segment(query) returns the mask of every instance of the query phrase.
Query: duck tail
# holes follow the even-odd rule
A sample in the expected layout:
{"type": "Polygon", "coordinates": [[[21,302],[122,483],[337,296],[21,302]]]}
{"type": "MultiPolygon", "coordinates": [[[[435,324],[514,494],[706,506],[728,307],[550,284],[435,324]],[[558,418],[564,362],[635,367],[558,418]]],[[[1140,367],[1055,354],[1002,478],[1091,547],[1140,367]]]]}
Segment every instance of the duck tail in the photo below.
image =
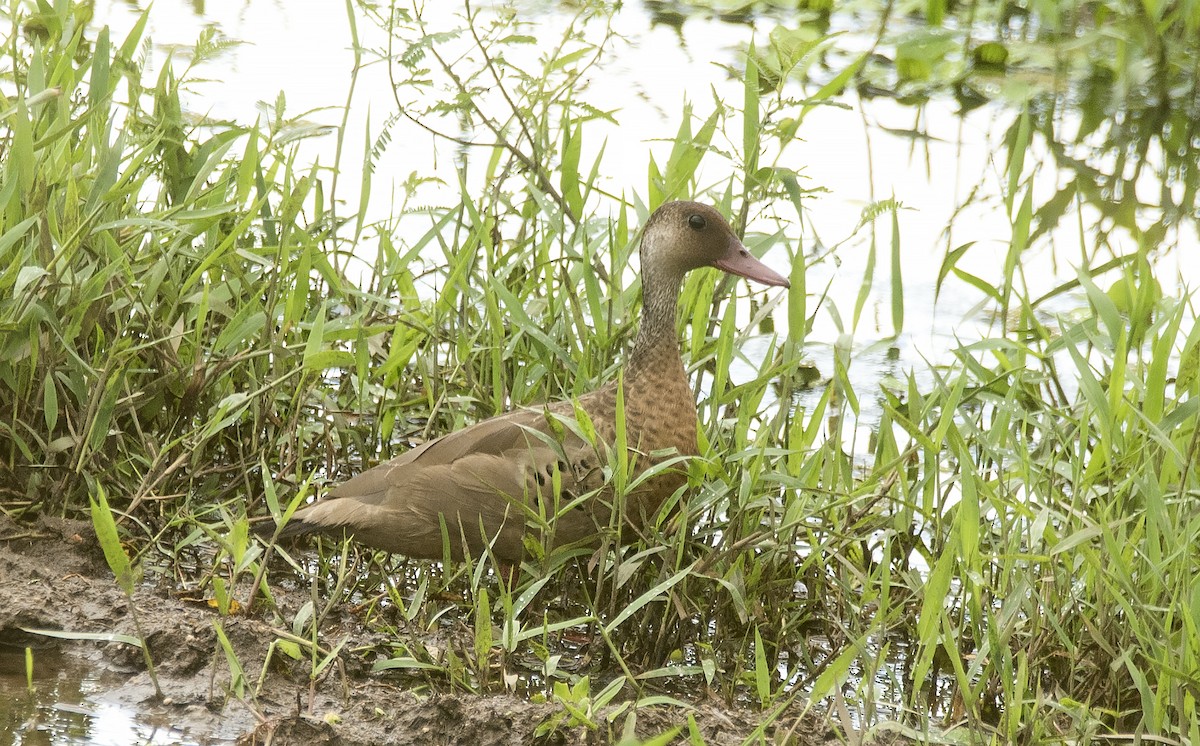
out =
{"type": "Polygon", "coordinates": [[[271,520],[263,520],[251,525],[250,530],[253,534],[266,541],[270,541],[273,536],[276,541],[309,535],[320,530],[322,526],[306,522],[303,518],[293,515],[286,525],[277,531],[277,524],[271,520]]]}

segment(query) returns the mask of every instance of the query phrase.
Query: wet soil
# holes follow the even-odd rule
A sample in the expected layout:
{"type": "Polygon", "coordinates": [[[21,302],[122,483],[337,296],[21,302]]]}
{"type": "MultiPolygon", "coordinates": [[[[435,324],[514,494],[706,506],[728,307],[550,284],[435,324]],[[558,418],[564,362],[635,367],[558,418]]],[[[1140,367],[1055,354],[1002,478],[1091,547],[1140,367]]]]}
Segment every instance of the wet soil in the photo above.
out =
{"type": "MultiPolygon", "coordinates": [[[[219,616],[215,610],[161,581],[143,583],[133,600],[153,658],[164,697],[158,700],[139,649],[125,642],[59,639],[23,632],[22,628],[137,635],[130,602],[117,587],[89,524],[49,518],[28,525],[0,516],[0,653],[33,648],[36,665],[89,669],[100,683],[89,698],[124,706],[145,722],[170,729],[171,742],[261,744],[584,744],[616,742],[632,724],[636,742],[651,739],[682,726],[678,739],[687,739],[689,714],[707,745],[759,742],[809,744],[838,740],[819,717],[804,714],[806,702],[798,701],[764,728],[762,712],[711,701],[692,702],[688,708],[661,705],[638,708],[631,724],[625,711],[609,723],[601,710],[598,729],[569,724],[557,703],[536,703],[517,695],[416,691],[394,672],[375,673],[345,652],[316,682],[308,679],[309,666],[271,667],[260,691],[254,692],[268,649],[280,631],[256,615],[219,616]],[[219,623],[249,680],[241,698],[232,695],[230,667],[216,631],[219,623]]],[[[334,619],[329,639],[348,639],[343,652],[379,642],[378,635],[355,625],[351,614],[334,619]]],[[[0,711],[0,735],[12,734],[14,743],[50,742],[19,735],[37,726],[22,713],[0,711]]],[[[276,589],[278,602],[299,608],[307,599],[307,590],[276,589]]]]}

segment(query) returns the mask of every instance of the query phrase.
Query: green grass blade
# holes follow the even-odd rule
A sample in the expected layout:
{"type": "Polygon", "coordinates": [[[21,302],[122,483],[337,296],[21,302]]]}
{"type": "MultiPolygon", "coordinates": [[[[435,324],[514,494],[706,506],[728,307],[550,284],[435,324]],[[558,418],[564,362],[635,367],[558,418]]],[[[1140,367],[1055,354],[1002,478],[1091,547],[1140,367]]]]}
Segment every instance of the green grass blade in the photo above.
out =
{"type": "Polygon", "coordinates": [[[135,590],[135,579],[131,563],[121,544],[116,524],[106,498],[104,489],[96,484],[90,503],[92,522],[107,563],[117,580],[118,584],[127,596],[132,596],[135,590]]]}

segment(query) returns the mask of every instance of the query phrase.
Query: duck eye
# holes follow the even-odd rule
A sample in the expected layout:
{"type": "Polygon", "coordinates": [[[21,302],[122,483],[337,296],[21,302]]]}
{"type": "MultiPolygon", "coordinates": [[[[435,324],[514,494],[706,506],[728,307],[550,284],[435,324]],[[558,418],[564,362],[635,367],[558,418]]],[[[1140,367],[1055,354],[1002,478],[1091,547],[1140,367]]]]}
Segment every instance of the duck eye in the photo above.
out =
{"type": "Polygon", "coordinates": [[[705,218],[698,214],[693,214],[688,219],[688,223],[693,230],[700,231],[704,230],[707,224],[705,218]]]}

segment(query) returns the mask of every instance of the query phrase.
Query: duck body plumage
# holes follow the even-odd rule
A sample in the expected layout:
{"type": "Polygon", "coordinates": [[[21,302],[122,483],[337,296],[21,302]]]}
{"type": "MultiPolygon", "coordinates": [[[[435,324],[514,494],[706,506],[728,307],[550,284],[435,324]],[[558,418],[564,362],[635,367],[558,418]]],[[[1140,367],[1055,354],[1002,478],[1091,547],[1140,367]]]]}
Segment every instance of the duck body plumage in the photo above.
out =
{"type": "Polygon", "coordinates": [[[751,256],[716,210],[695,202],[674,202],[661,206],[645,225],[642,242],[643,319],[628,362],[619,379],[577,398],[537,407],[520,408],[426,442],[333,488],[318,501],[297,511],[278,536],[344,531],[365,545],[417,558],[480,556],[488,547],[504,563],[519,563],[527,554],[527,540],[548,548],[565,545],[598,546],[606,529],[614,528],[618,540],[627,542],[641,533],[667,499],[686,483],[686,467],[678,457],[697,455],[697,408],[680,355],[675,319],[678,294],[684,273],[700,266],[714,266],[767,284],[787,286],[787,281],[751,256]],[[614,494],[604,475],[622,423],[634,474],[670,458],[677,461],[640,481],[623,495],[623,505],[614,519],[614,494]],[[576,417],[576,407],[587,415],[596,435],[593,443],[568,422],[576,417]],[[618,418],[618,390],[624,415],[618,418]]]}

